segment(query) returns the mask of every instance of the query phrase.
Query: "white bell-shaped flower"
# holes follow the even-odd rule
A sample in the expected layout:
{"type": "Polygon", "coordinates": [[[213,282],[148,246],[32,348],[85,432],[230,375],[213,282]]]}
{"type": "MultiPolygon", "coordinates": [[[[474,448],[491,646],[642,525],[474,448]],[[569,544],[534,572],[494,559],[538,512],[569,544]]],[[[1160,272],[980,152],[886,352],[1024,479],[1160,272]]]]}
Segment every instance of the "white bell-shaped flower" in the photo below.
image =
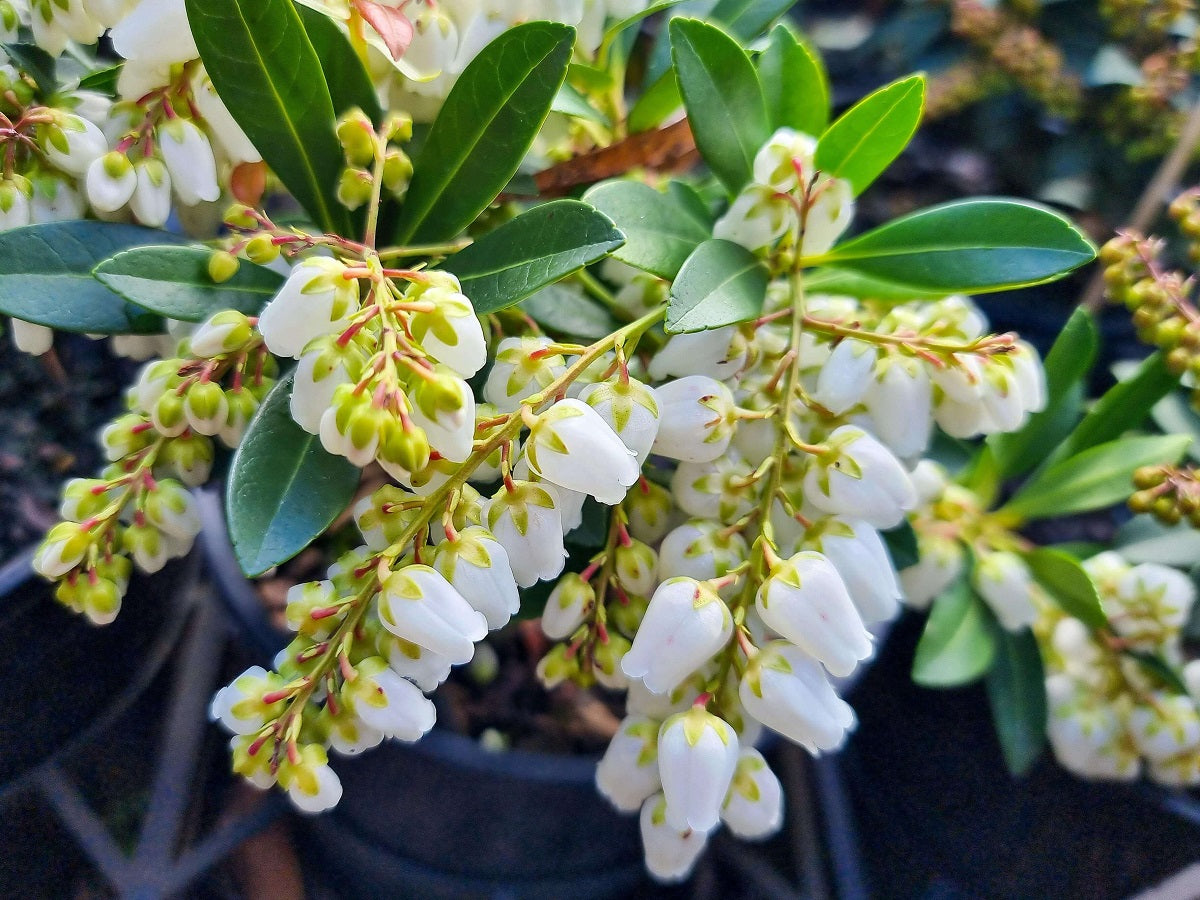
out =
{"type": "Polygon", "coordinates": [[[721,820],[737,837],[748,840],[761,840],[773,835],[780,829],[783,819],[783,796],[781,783],[759,751],[751,747],[742,747],[735,772],[721,812],[721,820]]]}
{"type": "Polygon", "coordinates": [[[328,739],[330,748],[341,755],[352,756],[358,755],[379,745],[384,740],[385,735],[348,712],[348,710],[341,715],[329,717],[328,739]]]}
{"type": "Polygon", "coordinates": [[[285,788],[292,803],[302,812],[311,814],[325,811],[337,805],[342,795],[342,786],[338,777],[328,764],[325,748],[316,744],[309,744],[302,748],[300,762],[280,769],[279,782],[285,788]]]}
{"type": "Polygon", "coordinates": [[[432,728],[436,718],[436,711],[433,705],[415,685],[387,667],[380,657],[373,657],[358,664],[356,668],[359,676],[345,690],[359,719],[369,727],[388,737],[408,742],[417,741],[432,728]]]}
{"type": "Polygon", "coordinates": [[[707,842],[707,832],[676,829],[667,822],[666,815],[667,806],[665,796],[659,793],[648,798],[642,806],[639,821],[647,870],[658,881],[664,883],[676,883],[687,879],[707,842]]]}
{"type": "MultiPolygon", "coordinates": [[[[813,541],[813,548],[823,553],[836,568],[844,583],[865,625],[888,620],[894,617],[899,608],[899,600],[903,595],[888,550],[877,530],[864,522],[833,517],[822,522],[819,537],[813,541]]],[[[810,543],[806,536],[805,545],[810,543]]]]}
{"type": "Polygon", "coordinates": [[[358,308],[358,281],[344,279],[345,265],[335,260],[324,257],[309,257],[295,266],[275,297],[266,305],[259,318],[259,329],[268,348],[277,355],[298,358],[312,339],[343,330],[349,323],[349,318],[358,308]]]}
{"type": "Polygon", "coordinates": [[[902,521],[905,513],[916,506],[916,493],[907,472],[891,451],[862,429],[847,425],[835,429],[826,442],[831,452],[810,459],[804,479],[805,500],[827,513],[863,520],[877,528],[885,529],[894,527],[902,521]]]}
{"type": "Polygon", "coordinates": [[[632,540],[627,544],[618,544],[614,549],[614,559],[613,574],[624,590],[628,593],[640,596],[648,595],[656,585],[658,580],[656,576],[658,561],[657,553],[649,546],[641,541],[632,540]]]}
{"type": "Polygon", "coordinates": [[[563,355],[548,351],[552,344],[549,339],[540,337],[525,338],[505,338],[497,345],[495,361],[483,389],[484,399],[495,406],[499,413],[513,412],[521,405],[521,401],[548,386],[567,370],[563,355]]]}
{"type": "Polygon", "coordinates": [[[577,573],[571,572],[562,576],[548,597],[541,620],[542,631],[552,640],[564,640],[571,636],[583,622],[586,614],[594,607],[596,598],[592,585],[577,573]]]}
{"type": "MultiPolygon", "coordinates": [[[[192,82],[193,100],[204,122],[228,159],[235,164],[246,162],[252,163],[261,161],[261,155],[235,120],[217,93],[206,73],[202,68],[192,82]]],[[[122,75],[126,74],[131,68],[128,60],[122,71],[122,75]]]]}
{"type": "Polygon", "coordinates": [[[789,642],[773,641],[760,649],[740,683],[739,696],[747,712],[765,725],[804,747],[815,755],[840,748],[856,720],[852,709],[835,692],[820,664],[789,642]]]}
{"type": "Polygon", "coordinates": [[[1176,633],[1187,620],[1196,598],[1195,584],[1187,575],[1174,568],[1154,563],[1142,563],[1127,570],[1116,583],[1115,599],[1127,615],[1114,617],[1113,627],[1117,634],[1129,638],[1138,638],[1141,634],[1159,632],[1163,629],[1176,633]]]}
{"type": "Polygon", "coordinates": [[[326,353],[318,345],[301,356],[294,370],[292,391],[289,402],[289,407],[293,420],[310,434],[319,434],[322,417],[331,407],[335,393],[340,385],[351,383],[352,379],[346,367],[345,359],[338,355],[326,353]]]}
{"type": "Polygon", "coordinates": [[[116,151],[105,154],[92,162],[86,173],[85,186],[89,203],[98,212],[113,213],[125,206],[131,199],[137,187],[138,179],[134,167],[123,153],[116,151]]]}
{"type": "Polygon", "coordinates": [[[455,538],[444,541],[437,546],[433,565],[471,606],[484,615],[490,631],[503,627],[520,608],[520,598],[506,550],[487,529],[479,526],[470,526],[457,534],[455,538]]]}
{"type": "Polygon", "coordinates": [[[772,245],[795,224],[795,212],[789,200],[767,185],[750,183],[740,192],[723,215],[717,219],[713,227],[713,238],[734,242],[752,251],[758,251],[772,245]]]}
{"type": "Polygon", "coordinates": [[[1137,703],[1130,711],[1128,722],[1130,735],[1139,752],[1150,761],[1162,762],[1187,752],[1195,752],[1200,745],[1200,716],[1195,703],[1190,696],[1159,691],[1148,697],[1150,702],[1137,703]]]}
{"type": "Polygon", "coordinates": [[[659,428],[659,408],[654,389],[634,379],[595,383],[585,386],[578,398],[595,410],[601,418],[616,434],[624,446],[634,453],[639,469],[649,455],[659,428]]]}
{"type": "Polygon", "coordinates": [[[638,461],[616,434],[593,408],[577,399],[566,398],[554,404],[550,409],[538,416],[524,449],[532,472],[557,485],[593,496],[601,502],[611,505],[622,501],[629,487],[637,481],[639,473],[638,461]]]}
{"type": "Polygon", "coordinates": [[[653,380],[660,381],[692,375],[702,375],[725,381],[735,376],[745,367],[749,353],[749,344],[737,326],[732,325],[698,332],[672,335],[664,346],[657,350],[648,367],[648,373],[653,380]]]}
{"type": "Polygon", "coordinates": [[[184,204],[193,205],[202,201],[216,201],[220,196],[215,160],[209,139],[192,121],[176,117],[165,122],[156,132],[159,150],[170,176],[174,189],[184,204]]]}
{"type": "Polygon", "coordinates": [[[655,590],[629,652],[622,658],[621,669],[631,679],[641,679],[652,693],[662,693],[673,690],[727,644],[733,633],[732,616],[718,594],[709,586],[690,578],[679,577],[666,580],[655,590]]]}
{"type": "Polygon", "coordinates": [[[495,496],[486,501],[483,507],[483,522],[507,553],[514,577],[520,587],[530,587],[538,581],[553,578],[562,571],[566,559],[561,518],[553,496],[545,488],[527,481],[516,481],[511,490],[503,486],[495,496]]]}
{"type": "Polygon", "coordinates": [[[667,803],[666,814],[667,824],[681,831],[689,828],[707,833],[719,823],[721,810],[738,762],[739,744],[736,732],[728,723],[697,705],[664,721],[659,732],[658,745],[659,773],[667,803]]]}
{"type": "Polygon", "coordinates": [[[483,329],[468,298],[461,293],[457,279],[447,276],[454,281],[436,284],[419,293],[415,299],[436,304],[432,312],[419,312],[412,315],[411,324],[413,336],[425,352],[455,371],[464,378],[470,378],[483,367],[487,360],[487,347],[483,329]]]}
{"type": "Polygon", "coordinates": [[[898,356],[888,356],[879,363],[863,399],[872,424],[872,432],[899,457],[906,460],[919,456],[927,446],[933,422],[931,382],[924,366],[919,360],[898,356]]]}
{"type": "Polygon", "coordinates": [[[135,189],[129,201],[130,209],[139,222],[148,227],[160,227],[166,223],[171,211],[171,181],[168,171],[162,162],[155,158],[138,160],[134,165],[136,184],[135,189]]]}
{"type": "Polygon", "coordinates": [[[83,176],[94,162],[109,152],[108,142],[100,128],[88,120],[74,114],[62,114],[55,124],[57,131],[46,142],[43,148],[47,158],[57,167],[75,176],[83,176]]]}
{"type": "MultiPolygon", "coordinates": [[[[726,530],[719,521],[693,519],[675,528],[664,537],[659,549],[658,575],[661,580],[677,576],[685,576],[701,581],[719,578],[746,560],[749,555],[749,548],[742,534],[726,530]]],[[[728,593],[735,589],[735,584],[724,590],[728,593]]]]}
{"type": "Polygon", "coordinates": [[[781,636],[820,661],[833,676],[846,677],[873,652],[873,644],[836,568],[825,556],[814,551],[801,551],[773,568],[756,594],[756,607],[764,623],[781,636]]]}
{"type": "Polygon", "coordinates": [[[440,367],[434,379],[422,382],[410,393],[412,421],[424,431],[431,448],[452,462],[465,462],[472,453],[476,419],[476,407],[474,395],[468,383],[447,368],[440,367]]]}
{"type": "Polygon", "coordinates": [[[449,658],[389,633],[380,638],[380,651],[385,654],[389,668],[399,675],[410,680],[425,692],[433,691],[449,677],[453,664],[449,658]]]}
{"type": "Polygon", "coordinates": [[[53,347],[54,333],[52,329],[45,326],[14,318],[11,320],[11,332],[14,345],[18,350],[31,355],[40,355],[49,351],[53,347]]]}
{"type": "Polygon", "coordinates": [[[282,679],[273,672],[269,672],[260,666],[253,666],[216,692],[210,705],[209,720],[218,722],[232,734],[241,735],[253,734],[262,728],[273,708],[262,701],[264,695],[282,685],[282,679]]]}
{"type": "Polygon", "coordinates": [[[488,629],[485,617],[472,608],[441,574],[429,566],[411,565],[392,573],[382,582],[379,603],[380,620],[386,629],[396,635],[446,657],[454,664],[467,663],[474,654],[474,643],[486,635],[488,629]]]}
{"type": "Polygon", "coordinates": [[[836,415],[841,415],[862,401],[872,383],[877,357],[877,351],[874,345],[847,337],[838,343],[821,369],[812,396],[817,403],[836,415]]]}
{"type": "Polygon", "coordinates": [[[974,583],[978,592],[992,610],[1003,628],[1015,632],[1032,625],[1037,617],[1037,609],[1033,600],[1034,580],[1028,566],[1017,554],[1007,551],[998,551],[980,555],[973,572],[974,583]]]}
{"type": "Polygon", "coordinates": [[[904,592],[905,604],[915,609],[924,609],[939,595],[956,581],[962,573],[965,562],[965,554],[961,544],[957,540],[941,535],[927,533],[918,535],[918,563],[899,571],[899,579],[904,592]]]}
{"type": "Polygon", "coordinates": [[[200,55],[191,32],[185,7],[184,0],[141,0],[137,7],[117,24],[110,33],[114,48],[124,59],[146,63],[170,65],[196,59],[200,55]]]}
{"type": "Polygon", "coordinates": [[[669,382],[655,389],[660,412],[659,429],[652,446],[654,453],[674,459],[691,462],[705,462],[713,460],[725,453],[735,429],[736,415],[733,397],[729,389],[724,384],[706,376],[694,375],[669,382]]]}
{"type": "Polygon", "coordinates": [[[738,450],[730,447],[725,454],[712,461],[701,463],[682,462],[677,467],[671,481],[672,494],[679,507],[691,516],[728,522],[735,521],[750,511],[753,505],[753,493],[750,476],[754,470],[738,450]]]}
{"type": "Polygon", "coordinates": [[[658,767],[658,738],[661,722],[644,716],[631,715],[622,720],[597,767],[595,779],[598,790],[619,812],[630,813],[637,811],[646,799],[661,789],[658,767]]]}

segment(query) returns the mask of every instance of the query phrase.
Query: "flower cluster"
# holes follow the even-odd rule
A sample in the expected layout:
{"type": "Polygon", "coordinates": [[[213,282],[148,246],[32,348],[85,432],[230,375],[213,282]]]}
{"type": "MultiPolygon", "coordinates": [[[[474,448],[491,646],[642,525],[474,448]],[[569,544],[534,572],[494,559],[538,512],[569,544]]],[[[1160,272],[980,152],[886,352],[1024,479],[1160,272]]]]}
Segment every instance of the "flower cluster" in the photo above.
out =
{"type": "Polygon", "coordinates": [[[215,456],[214,437],[229,447],[237,446],[248,423],[273,382],[278,369],[249,318],[235,311],[221,311],[196,328],[180,356],[146,363],[127,395],[128,411],[108,425],[99,436],[109,465],[98,478],[71,480],[64,489],[60,514],[63,521],[50,530],[33,559],[35,571],[58,582],[57,599],[99,625],[109,622],[117,615],[133,565],[147,573],[159,571],[168,559],[186,554],[199,530],[199,520],[187,489],[207,481],[215,456]]]}
{"type": "Polygon", "coordinates": [[[1159,783],[1175,786],[1200,785],[1200,662],[1186,663],[1181,649],[1181,631],[1195,601],[1195,588],[1190,579],[1176,569],[1149,563],[1132,566],[1116,552],[1105,552],[1086,561],[1083,565],[1097,587],[1112,633],[1091,631],[1084,623],[1047,606],[1035,629],[1045,662],[1049,741],[1059,762],[1074,773],[1089,778],[1131,780],[1143,773],[1159,783]],[[1166,662],[1166,673],[1144,664],[1149,653],[1166,662]],[[1188,692],[1180,683],[1180,669],[1188,692]]]}

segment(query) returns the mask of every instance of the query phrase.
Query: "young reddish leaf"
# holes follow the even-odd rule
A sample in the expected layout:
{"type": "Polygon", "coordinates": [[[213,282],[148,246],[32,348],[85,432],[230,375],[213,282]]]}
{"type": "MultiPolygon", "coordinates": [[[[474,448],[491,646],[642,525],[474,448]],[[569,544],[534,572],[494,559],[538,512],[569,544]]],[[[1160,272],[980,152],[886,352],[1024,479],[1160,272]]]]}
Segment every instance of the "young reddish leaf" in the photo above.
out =
{"type": "Polygon", "coordinates": [[[354,0],[355,9],[380,35],[394,60],[401,60],[414,36],[413,24],[405,15],[402,8],[385,6],[373,0],[354,0]]]}

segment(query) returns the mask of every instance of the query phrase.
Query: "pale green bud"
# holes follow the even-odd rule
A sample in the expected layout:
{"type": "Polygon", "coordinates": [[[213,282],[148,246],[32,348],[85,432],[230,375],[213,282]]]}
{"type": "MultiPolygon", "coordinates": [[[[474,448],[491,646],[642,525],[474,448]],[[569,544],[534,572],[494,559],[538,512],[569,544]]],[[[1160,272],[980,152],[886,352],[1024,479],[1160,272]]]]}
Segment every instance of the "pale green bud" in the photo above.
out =
{"type": "Polygon", "coordinates": [[[340,203],[349,209],[356,209],[371,201],[373,189],[373,177],[367,170],[351,167],[342,170],[337,189],[337,196],[340,203]]]}
{"type": "Polygon", "coordinates": [[[249,240],[244,249],[245,254],[250,261],[260,265],[267,265],[279,257],[279,247],[275,244],[270,236],[265,234],[260,234],[249,240]]]}
{"type": "Polygon", "coordinates": [[[377,144],[373,123],[361,109],[355,107],[344,114],[338,121],[336,128],[337,137],[345,153],[347,161],[351,166],[361,167],[368,166],[374,161],[377,144]]]}
{"type": "Polygon", "coordinates": [[[214,283],[223,283],[234,277],[238,271],[240,263],[237,257],[228,251],[216,251],[208,258],[207,271],[214,283]]]}

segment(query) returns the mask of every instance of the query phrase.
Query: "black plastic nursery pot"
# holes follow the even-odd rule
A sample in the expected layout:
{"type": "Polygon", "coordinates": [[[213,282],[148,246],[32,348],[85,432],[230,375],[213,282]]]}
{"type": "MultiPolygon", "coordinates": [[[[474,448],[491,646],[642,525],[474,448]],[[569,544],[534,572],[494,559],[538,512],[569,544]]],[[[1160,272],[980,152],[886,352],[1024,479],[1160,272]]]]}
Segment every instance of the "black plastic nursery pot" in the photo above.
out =
{"type": "MultiPolygon", "coordinates": [[[[303,849],[302,859],[315,880],[346,898],[410,897],[435,898],[599,898],[626,894],[645,880],[636,818],[615,813],[594,787],[595,758],[563,756],[519,751],[491,752],[467,737],[437,728],[414,745],[387,742],[355,758],[333,756],[331,762],[343,785],[343,798],[332,812],[297,819],[297,837],[303,849]]],[[[241,629],[246,645],[265,664],[288,638],[270,626],[257,593],[238,568],[226,531],[221,499],[211,491],[197,498],[204,524],[202,540],[211,578],[241,629]]]]}
{"type": "Polygon", "coordinates": [[[101,734],[147,689],[179,641],[194,593],[188,589],[197,572],[198,553],[172,563],[153,576],[134,576],[116,621],[99,628],[55,602],[52,585],[35,574],[30,566],[35,548],[30,548],[0,567],[0,681],[0,801],[24,787],[43,765],[61,759],[101,734]]]}

